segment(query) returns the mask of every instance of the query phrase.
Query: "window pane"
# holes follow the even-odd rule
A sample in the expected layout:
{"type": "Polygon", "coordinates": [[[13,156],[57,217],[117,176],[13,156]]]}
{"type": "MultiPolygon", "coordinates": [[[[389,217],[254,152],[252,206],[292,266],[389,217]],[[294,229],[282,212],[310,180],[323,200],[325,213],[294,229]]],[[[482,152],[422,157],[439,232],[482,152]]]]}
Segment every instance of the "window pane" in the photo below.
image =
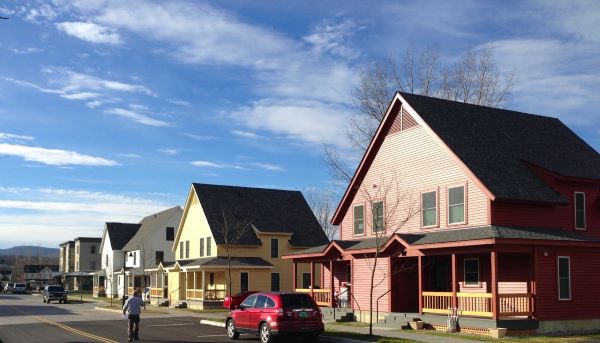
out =
{"type": "Polygon", "coordinates": [[[211,237],[207,237],[206,240],[206,256],[211,256],[211,237]]]}
{"type": "Polygon", "coordinates": [[[307,289],[309,288],[311,283],[310,278],[310,273],[303,273],[302,278],[303,276],[302,283],[302,287],[303,289],[307,289]]]}
{"type": "Polygon", "coordinates": [[[364,232],[364,205],[354,206],[354,234],[363,234],[364,232]]]}
{"type": "Polygon", "coordinates": [[[585,198],[583,193],[576,193],[575,198],[576,199],[575,204],[575,209],[579,211],[583,211],[584,209],[584,198],[585,198]]]}
{"type": "Polygon", "coordinates": [[[258,296],[251,296],[245,300],[242,304],[242,306],[247,307],[252,307],[257,297],[258,296]]]}
{"type": "Polygon", "coordinates": [[[464,204],[460,205],[456,205],[450,206],[449,211],[449,222],[450,224],[455,223],[460,223],[464,222],[464,204]]]}
{"type": "Polygon", "coordinates": [[[449,191],[449,205],[465,204],[464,203],[464,187],[456,187],[454,188],[450,188],[449,191]]]}
{"type": "Polygon", "coordinates": [[[570,283],[568,278],[561,278],[559,281],[560,288],[559,293],[560,299],[569,299],[570,297],[570,283]]]}
{"type": "Polygon", "coordinates": [[[423,209],[428,209],[435,208],[436,206],[436,192],[429,192],[427,193],[423,193],[422,196],[422,205],[423,209]]]}
{"type": "Polygon", "coordinates": [[[276,292],[278,292],[280,289],[280,274],[278,273],[272,273],[271,276],[271,291],[276,292]]]}
{"type": "Polygon", "coordinates": [[[271,239],[271,258],[278,258],[278,239],[271,239]]]}
{"type": "Polygon", "coordinates": [[[377,232],[383,230],[384,223],[383,222],[383,203],[384,202],[380,201],[379,202],[375,202],[372,204],[373,226],[373,231],[377,232]]]}
{"type": "Polygon", "coordinates": [[[423,226],[432,226],[437,224],[437,213],[436,209],[432,209],[428,210],[424,210],[423,213],[423,226]]]}
{"type": "Polygon", "coordinates": [[[569,276],[569,260],[566,258],[559,258],[559,277],[564,278],[568,278],[569,276]]]}
{"type": "Polygon", "coordinates": [[[266,296],[260,295],[257,299],[253,307],[256,308],[264,308],[267,300],[266,296]]]}
{"type": "Polygon", "coordinates": [[[266,307],[269,308],[273,308],[275,307],[275,303],[271,298],[267,298],[266,307]]]}
{"type": "Polygon", "coordinates": [[[465,259],[464,262],[464,273],[465,281],[464,279],[465,284],[470,285],[479,283],[479,260],[475,259],[465,259]]]}

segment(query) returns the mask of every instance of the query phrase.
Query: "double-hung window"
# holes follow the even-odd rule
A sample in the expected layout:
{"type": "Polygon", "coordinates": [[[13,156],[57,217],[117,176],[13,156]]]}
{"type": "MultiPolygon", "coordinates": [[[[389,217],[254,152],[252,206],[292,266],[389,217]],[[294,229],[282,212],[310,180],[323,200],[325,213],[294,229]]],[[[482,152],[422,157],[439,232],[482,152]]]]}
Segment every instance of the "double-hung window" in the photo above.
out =
{"type": "Polygon", "coordinates": [[[422,227],[430,227],[437,226],[438,215],[437,208],[437,191],[432,191],[430,192],[426,192],[421,194],[422,218],[422,227]]]}
{"type": "Polygon", "coordinates": [[[182,259],[183,259],[184,255],[184,242],[182,242],[184,241],[180,242],[179,247],[179,258],[182,259]]]}
{"type": "Polygon", "coordinates": [[[364,234],[364,206],[362,205],[356,205],[358,206],[354,206],[353,213],[353,231],[354,235],[360,235],[364,234]]]}
{"type": "Polygon", "coordinates": [[[384,205],[383,201],[376,201],[378,202],[373,202],[372,206],[373,226],[373,232],[380,232],[384,230],[384,205]]]}
{"type": "Polygon", "coordinates": [[[575,214],[575,229],[586,229],[585,197],[585,193],[581,192],[575,192],[574,202],[575,214]]]}
{"type": "Polygon", "coordinates": [[[185,248],[185,257],[186,259],[189,258],[190,246],[190,241],[188,240],[184,243],[186,243],[185,246],[186,250],[185,248]]]}
{"type": "Polygon", "coordinates": [[[271,241],[271,247],[270,245],[271,251],[271,258],[278,258],[279,256],[279,240],[276,238],[272,238],[271,241]]]}
{"type": "Polygon", "coordinates": [[[566,256],[558,256],[558,280],[559,296],[559,300],[571,300],[571,290],[570,267],[570,257],[566,256]]]}
{"type": "Polygon", "coordinates": [[[211,256],[211,237],[207,237],[206,240],[206,256],[211,256]]]}
{"type": "Polygon", "coordinates": [[[463,186],[448,188],[448,224],[456,224],[465,222],[465,187],[463,186]]]}
{"type": "Polygon", "coordinates": [[[204,255],[204,238],[200,238],[200,244],[199,253],[200,257],[203,257],[204,255]]]}
{"type": "Polygon", "coordinates": [[[279,292],[280,290],[280,274],[278,273],[271,273],[271,291],[274,292],[279,292]]]}

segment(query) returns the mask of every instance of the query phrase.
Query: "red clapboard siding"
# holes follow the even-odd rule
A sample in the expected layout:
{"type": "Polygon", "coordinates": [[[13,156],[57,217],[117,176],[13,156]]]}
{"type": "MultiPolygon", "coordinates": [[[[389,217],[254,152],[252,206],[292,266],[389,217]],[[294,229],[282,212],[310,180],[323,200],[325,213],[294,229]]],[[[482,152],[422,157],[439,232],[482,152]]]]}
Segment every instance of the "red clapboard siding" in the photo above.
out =
{"type": "Polygon", "coordinates": [[[597,292],[600,287],[600,273],[597,272],[600,265],[600,254],[591,250],[587,251],[581,248],[565,248],[539,247],[536,254],[536,262],[537,317],[541,320],[558,320],[600,318],[600,297],[597,292]],[[572,300],[568,301],[558,301],[557,256],[570,256],[572,300]],[[548,256],[543,256],[545,251],[548,256]]]}
{"type": "Polygon", "coordinates": [[[497,225],[534,227],[553,228],[558,228],[570,231],[581,231],[575,230],[574,207],[574,192],[585,192],[586,196],[586,223],[587,228],[584,232],[591,235],[600,236],[600,209],[599,190],[600,184],[584,183],[578,183],[555,180],[551,182],[547,181],[552,184],[553,188],[563,195],[569,201],[569,205],[538,205],[530,204],[493,201],[491,206],[492,214],[492,224],[497,225]]]}
{"type": "MultiPolygon", "coordinates": [[[[351,292],[353,293],[353,308],[365,311],[369,311],[369,295],[371,287],[371,272],[374,261],[372,258],[366,259],[353,259],[351,292]]],[[[377,266],[374,281],[375,286],[373,296],[373,311],[375,311],[377,298],[388,291],[388,284],[389,258],[379,258],[377,261],[377,266]]],[[[379,299],[379,310],[385,312],[389,311],[389,306],[390,292],[379,299]]]]}
{"type": "MultiPolygon", "coordinates": [[[[344,216],[341,226],[341,239],[361,239],[365,236],[353,236],[353,206],[359,204],[365,204],[365,226],[367,233],[366,237],[372,236],[371,230],[372,226],[367,219],[372,218],[370,209],[367,203],[367,199],[376,195],[375,184],[381,189],[391,188],[385,201],[389,204],[393,204],[395,200],[400,198],[404,201],[395,212],[396,222],[406,217],[406,209],[413,205],[420,207],[420,192],[438,189],[439,207],[439,220],[440,228],[446,228],[447,187],[466,184],[467,188],[467,223],[461,226],[480,226],[488,224],[488,199],[481,189],[473,182],[469,178],[454,158],[439,141],[421,126],[415,127],[387,136],[384,141],[364,179],[363,184],[352,200],[352,204],[344,216]],[[364,197],[367,190],[371,195],[364,197]]],[[[415,230],[420,230],[420,215],[416,215],[401,229],[406,231],[415,230]]],[[[391,220],[388,227],[394,227],[395,221],[391,220]]]]}

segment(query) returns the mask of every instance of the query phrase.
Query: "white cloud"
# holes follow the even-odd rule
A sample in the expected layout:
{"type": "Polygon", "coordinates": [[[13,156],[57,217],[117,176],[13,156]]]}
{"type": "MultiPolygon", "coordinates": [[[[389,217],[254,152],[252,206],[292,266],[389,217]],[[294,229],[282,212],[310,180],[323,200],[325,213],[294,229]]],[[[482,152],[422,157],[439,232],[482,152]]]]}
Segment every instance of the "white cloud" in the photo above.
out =
{"type": "Polygon", "coordinates": [[[197,161],[190,162],[190,164],[197,167],[210,168],[214,168],[223,169],[227,168],[236,169],[243,169],[243,167],[235,165],[219,163],[208,161],[199,160],[197,161]]]}
{"type": "Polygon", "coordinates": [[[345,58],[356,58],[361,54],[355,49],[351,48],[346,45],[348,39],[353,36],[356,31],[364,28],[357,25],[354,20],[349,19],[345,19],[338,22],[331,20],[323,20],[315,26],[312,33],[302,38],[304,41],[312,45],[316,53],[319,54],[329,53],[335,55],[345,58]]]}
{"type": "Polygon", "coordinates": [[[10,142],[14,142],[29,141],[34,140],[34,137],[30,136],[7,133],[0,132],[0,143],[1,141],[10,142]]]}
{"type": "Polygon", "coordinates": [[[57,166],[72,166],[76,165],[83,166],[114,166],[119,164],[115,161],[98,157],[82,154],[76,152],[57,149],[50,149],[38,147],[33,147],[15,144],[0,143],[0,154],[4,155],[21,157],[26,161],[37,162],[48,165],[57,166]]]}
{"type": "Polygon", "coordinates": [[[189,133],[183,133],[183,135],[189,138],[200,141],[208,141],[215,140],[219,137],[208,135],[200,135],[189,133]]]}
{"type": "Polygon", "coordinates": [[[92,43],[109,44],[121,44],[122,40],[119,34],[113,29],[90,22],[62,22],[55,25],[61,31],[78,39],[92,43]]]}
{"type": "Polygon", "coordinates": [[[125,109],[119,108],[112,108],[104,111],[105,113],[110,114],[116,115],[130,120],[137,123],[150,126],[163,127],[170,126],[171,123],[164,121],[152,118],[146,115],[140,113],[125,109]]]}
{"type": "Polygon", "coordinates": [[[263,100],[254,103],[251,107],[245,107],[236,112],[231,116],[252,128],[268,130],[288,137],[318,145],[324,141],[344,147],[348,144],[345,138],[345,129],[349,115],[344,108],[335,107],[319,102],[283,102],[275,100],[263,100]]]}
{"type": "Polygon", "coordinates": [[[283,167],[278,165],[267,163],[251,162],[253,163],[245,163],[250,166],[251,166],[270,171],[283,171],[284,169],[283,167]]]}
{"type": "Polygon", "coordinates": [[[50,21],[57,17],[58,15],[54,8],[47,4],[41,4],[39,7],[30,9],[25,16],[25,20],[32,22],[37,22],[42,20],[46,20],[50,21]]]}
{"type": "Polygon", "coordinates": [[[43,72],[48,75],[52,82],[58,84],[64,92],[73,92],[85,90],[110,91],[114,91],[134,93],[143,93],[152,96],[157,96],[153,92],[143,85],[135,84],[112,80],[103,79],[92,75],[78,72],[65,68],[48,67],[43,69],[43,72]]]}
{"type": "Polygon", "coordinates": [[[61,97],[71,100],[88,100],[96,98],[101,96],[100,94],[91,92],[81,92],[79,93],[62,94],[61,97]]]}
{"type": "Polygon", "coordinates": [[[15,54],[19,54],[20,55],[38,53],[43,51],[43,50],[38,48],[32,47],[29,47],[25,48],[13,48],[9,50],[15,54]]]}
{"type": "Polygon", "coordinates": [[[138,159],[142,157],[141,155],[133,153],[120,153],[116,156],[128,158],[133,158],[138,159]]]}
{"type": "Polygon", "coordinates": [[[231,133],[239,137],[245,138],[256,139],[261,138],[261,136],[253,132],[246,131],[240,130],[231,130],[231,133]]]}
{"type": "Polygon", "coordinates": [[[177,155],[179,152],[179,150],[171,148],[160,148],[162,149],[158,149],[158,152],[162,153],[166,155],[173,156],[177,155]]]}

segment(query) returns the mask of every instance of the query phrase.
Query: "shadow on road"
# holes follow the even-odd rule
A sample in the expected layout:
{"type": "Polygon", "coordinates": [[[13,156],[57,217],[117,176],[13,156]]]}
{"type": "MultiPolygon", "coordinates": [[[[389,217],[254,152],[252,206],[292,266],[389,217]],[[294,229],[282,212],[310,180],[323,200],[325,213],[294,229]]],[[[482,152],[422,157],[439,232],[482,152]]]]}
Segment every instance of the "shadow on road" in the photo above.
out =
{"type": "Polygon", "coordinates": [[[70,315],[75,313],[67,309],[62,308],[54,306],[45,305],[37,306],[19,306],[19,311],[16,311],[14,305],[0,305],[0,317],[26,316],[37,315],[41,316],[64,315],[70,315]]]}

